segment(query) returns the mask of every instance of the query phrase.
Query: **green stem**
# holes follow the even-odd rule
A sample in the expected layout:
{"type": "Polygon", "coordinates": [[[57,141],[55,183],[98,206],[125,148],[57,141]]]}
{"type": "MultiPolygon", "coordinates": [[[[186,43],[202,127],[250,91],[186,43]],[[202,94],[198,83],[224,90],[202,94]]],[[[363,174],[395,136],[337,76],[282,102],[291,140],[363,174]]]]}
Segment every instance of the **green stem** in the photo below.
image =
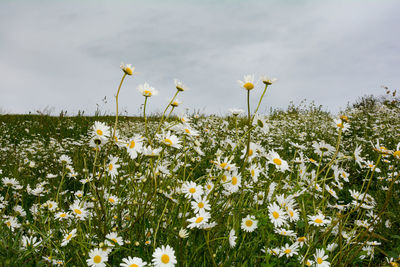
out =
{"type": "Polygon", "coordinates": [[[123,75],[117,91],[116,98],[116,115],[114,127],[113,132],[113,139],[115,139],[116,129],[117,129],[118,117],[118,98],[121,87],[124,80],[127,74],[125,72],[124,75],[123,75]]]}

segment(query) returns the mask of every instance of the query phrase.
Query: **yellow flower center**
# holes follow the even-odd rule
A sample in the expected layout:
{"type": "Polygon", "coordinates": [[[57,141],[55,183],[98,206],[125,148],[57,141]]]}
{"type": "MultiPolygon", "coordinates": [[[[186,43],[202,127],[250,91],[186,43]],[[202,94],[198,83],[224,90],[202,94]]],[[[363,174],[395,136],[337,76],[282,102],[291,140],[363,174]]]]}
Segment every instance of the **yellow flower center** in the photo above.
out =
{"type": "Polygon", "coordinates": [[[319,224],[323,223],[323,220],[319,218],[318,218],[314,220],[314,222],[319,224]]]}
{"type": "Polygon", "coordinates": [[[111,171],[113,168],[113,164],[109,164],[109,170],[111,171]]]}
{"type": "Polygon", "coordinates": [[[338,123],[337,126],[339,128],[343,128],[343,124],[342,123],[338,123]]]}
{"type": "Polygon", "coordinates": [[[161,257],[161,262],[165,264],[169,263],[170,259],[168,255],[167,254],[163,254],[161,257]]]}
{"type": "Polygon", "coordinates": [[[112,198],[107,199],[110,201],[108,202],[115,203],[115,200],[112,198]]]}
{"type": "Polygon", "coordinates": [[[166,138],[164,139],[164,143],[165,143],[169,146],[171,146],[173,143],[170,139],[166,138]]]}
{"type": "Polygon", "coordinates": [[[132,140],[130,143],[129,148],[132,149],[135,147],[135,141],[132,140]]]}
{"type": "Polygon", "coordinates": [[[194,221],[197,223],[198,223],[202,222],[204,218],[203,217],[199,217],[194,221]]]}
{"type": "Polygon", "coordinates": [[[186,128],[185,131],[186,133],[190,134],[190,130],[186,128]]]}
{"type": "Polygon", "coordinates": [[[150,96],[148,97],[152,96],[152,92],[148,90],[146,90],[142,93],[146,96],[150,96]]]}
{"type": "Polygon", "coordinates": [[[208,190],[211,190],[212,188],[212,187],[209,183],[207,186],[208,190]]]}
{"type": "Polygon", "coordinates": [[[140,267],[136,264],[132,264],[128,267],[140,267]]]}
{"type": "Polygon", "coordinates": [[[221,179],[223,182],[226,182],[227,178],[226,174],[225,176],[224,174],[221,179]]]}
{"type": "Polygon", "coordinates": [[[304,237],[300,237],[296,240],[299,242],[305,242],[306,241],[306,237],[302,236],[304,237]]]}
{"type": "Polygon", "coordinates": [[[273,163],[279,166],[283,163],[282,162],[279,158],[274,158],[273,161],[273,163]]]}
{"type": "Polygon", "coordinates": [[[66,238],[66,240],[70,240],[72,238],[72,234],[69,234],[66,238]]]}
{"type": "Polygon", "coordinates": [[[11,222],[9,221],[6,222],[6,223],[9,228],[11,226],[11,222]]]}
{"type": "Polygon", "coordinates": [[[60,217],[64,218],[65,217],[68,215],[66,213],[62,213],[61,215],[60,213],[60,217]]]}
{"type": "Polygon", "coordinates": [[[133,70],[131,68],[127,67],[125,67],[124,70],[125,73],[129,75],[132,75],[133,74],[133,70]]]}
{"type": "Polygon", "coordinates": [[[232,185],[236,185],[238,182],[238,178],[236,177],[232,177],[232,185]]]}
{"type": "Polygon", "coordinates": [[[247,227],[251,227],[253,225],[253,221],[251,220],[246,220],[245,224],[247,227]]]}
{"type": "Polygon", "coordinates": [[[373,168],[374,166],[375,165],[369,164],[368,163],[368,167],[373,168]]]}
{"type": "Polygon", "coordinates": [[[80,215],[81,213],[82,215],[82,211],[78,209],[74,209],[74,211],[75,213],[80,215]]]}
{"type": "Polygon", "coordinates": [[[118,241],[114,238],[111,239],[111,240],[116,243],[118,244],[118,241]]]}
{"type": "Polygon", "coordinates": [[[251,176],[255,176],[255,172],[252,168],[251,172],[251,176]]]}
{"type": "Polygon", "coordinates": [[[323,259],[319,257],[317,259],[317,263],[320,264],[324,263],[323,262],[323,259]]]}
{"type": "Polygon", "coordinates": [[[289,248],[285,250],[284,253],[287,254],[291,253],[291,248],[290,250],[289,248]]]}
{"type": "Polygon", "coordinates": [[[94,263],[98,264],[99,263],[100,263],[102,259],[101,256],[97,255],[93,258],[94,263]]]}
{"type": "Polygon", "coordinates": [[[246,82],[243,86],[245,89],[250,90],[254,88],[254,84],[250,82],[246,82]]]}
{"type": "Polygon", "coordinates": [[[394,157],[400,158],[400,151],[395,151],[393,154],[394,157]]]}
{"type": "Polygon", "coordinates": [[[53,204],[49,203],[48,206],[48,207],[50,210],[53,206],[53,204]]]}
{"type": "Polygon", "coordinates": [[[275,210],[272,214],[275,219],[278,219],[279,217],[279,213],[276,211],[275,210]]]}
{"type": "Polygon", "coordinates": [[[315,163],[316,161],[314,159],[310,158],[310,160],[309,158],[310,162],[315,163]]]}
{"type": "Polygon", "coordinates": [[[194,188],[190,188],[189,191],[192,195],[193,194],[196,192],[196,189],[194,188]]]}
{"type": "Polygon", "coordinates": [[[292,218],[294,215],[293,211],[291,210],[290,209],[289,213],[292,218]]]}
{"type": "Polygon", "coordinates": [[[99,136],[103,135],[103,134],[102,130],[98,129],[96,132],[99,136]]]}
{"type": "Polygon", "coordinates": [[[253,155],[253,153],[254,153],[252,149],[249,149],[248,155],[249,157],[253,155]]]}
{"type": "Polygon", "coordinates": [[[204,204],[205,203],[201,202],[199,203],[198,204],[199,209],[200,208],[204,208],[204,204]]]}
{"type": "Polygon", "coordinates": [[[225,168],[227,165],[227,163],[225,162],[221,163],[220,166],[221,168],[225,168]]]}

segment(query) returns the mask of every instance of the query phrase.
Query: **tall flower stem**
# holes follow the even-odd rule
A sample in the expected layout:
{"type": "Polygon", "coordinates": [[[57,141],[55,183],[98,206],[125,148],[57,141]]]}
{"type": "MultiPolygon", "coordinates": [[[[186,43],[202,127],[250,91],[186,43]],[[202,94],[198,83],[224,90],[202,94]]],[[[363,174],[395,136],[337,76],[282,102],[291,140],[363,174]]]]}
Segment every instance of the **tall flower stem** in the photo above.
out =
{"type": "MultiPolygon", "coordinates": [[[[246,153],[244,159],[244,161],[242,166],[242,170],[240,171],[243,171],[247,161],[249,152],[251,137],[251,131],[248,131],[247,138],[247,144],[246,153]]],[[[247,99],[248,117],[248,129],[251,129],[251,123],[250,106],[250,90],[247,90],[247,99]]]]}
{"type": "Polygon", "coordinates": [[[115,97],[116,97],[116,115],[112,138],[115,139],[116,135],[115,137],[118,121],[118,99],[120,90],[123,82],[127,74],[125,72],[124,75],[123,75],[117,91],[117,93],[115,97]]]}
{"type": "Polygon", "coordinates": [[[165,115],[170,105],[172,104],[176,97],[179,92],[179,90],[177,90],[175,94],[167,106],[164,111],[161,119],[158,126],[156,133],[158,133],[163,122],[165,117],[165,115]]]}
{"type": "Polygon", "coordinates": [[[143,113],[145,125],[145,132],[146,138],[147,138],[150,145],[151,145],[151,141],[148,134],[148,128],[146,114],[146,106],[148,97],[146,96],[145,95],[145,99],[143,113]]]}
{"type": "Polygon", "coordinates": [[[265,84],[265,87],[263,92],[260,98],[256,109],[252,117],[252,121],[253,120],[258,111],[259,108],[261,104],[263,98],[267,90],[269,84],[265,84]]]}

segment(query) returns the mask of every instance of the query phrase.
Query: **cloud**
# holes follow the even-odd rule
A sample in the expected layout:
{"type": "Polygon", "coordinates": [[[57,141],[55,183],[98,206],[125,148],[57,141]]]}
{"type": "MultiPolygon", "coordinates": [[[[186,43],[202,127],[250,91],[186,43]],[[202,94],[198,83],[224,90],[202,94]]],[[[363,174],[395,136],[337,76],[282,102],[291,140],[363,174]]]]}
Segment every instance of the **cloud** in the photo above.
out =
{"type": "MultiPolygon", "coordinates": [[[[80,108],[92,113],[105,95],[108,99],[107,110],[114,112],[113,98],[122,74],[118,67],[121,61],[134,64],[138,74],[126,80],[120,95],[120,105],[128,110],[130,114],[137,114],[143,99],[136,89],[137,85],[146,81],[160,91],[160,95],[151,99],[149,109],[153,112],[160,111],[174,92],[173,78],[180,79],[191,88],[180,97],[184,103],[180,109],[200,109],[207,113],[225,114],[229,107],[246,107],[246,92],[239,88],[236,81],[249,73],[272,75],[280,80],[271,87],[261,109],[272,107],[286,107],[290,101],[298,102],[305,98],[327,106],[331,111],[336,111],[361,95],[369,93],[381,93],[380,85],[398,86],[399,38],[393,26],[400,24],[400,19],[395,12],[400,6],[396,1],[206,1],[202,2],[164,1],[87,1],[83,2],[59,1],[5,1],[0,4],[0,107],[15,113],[24,113],[48,106],[76,113],[80,108]]],[[[256,102],[261,90],[261,85],[252,92],[252,103],[256,102]]]]}

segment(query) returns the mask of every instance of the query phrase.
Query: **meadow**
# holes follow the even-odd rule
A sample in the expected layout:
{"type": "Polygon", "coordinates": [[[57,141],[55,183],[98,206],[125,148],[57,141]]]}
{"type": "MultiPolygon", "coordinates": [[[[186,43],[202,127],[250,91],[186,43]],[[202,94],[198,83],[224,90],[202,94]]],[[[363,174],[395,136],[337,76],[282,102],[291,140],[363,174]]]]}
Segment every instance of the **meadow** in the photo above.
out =
{"type": "MultiPolygon", "coordinates": [[[[400,259],[400,196],[399,192],[400,142],[400,106],[393,91],[388,91],[384,98],[364,97],[335,116],[314,105],[291,105],[285,110],[273,110],[269,115],[257,114],[275,81],[263,76],[257,86],[252,76],[245,76],[236,90],[243,90],[243,100],[251,94],[260,95],[258,103],[248,103],[248,110],[231,109],[231,115],[223,117],[198,114],[179,114],[177,96],[185,93],[186,87],[177,80],[175,93],[162,114],[147,117],[146,108],[158,92],[147,83],[138,87],[144,102],[143,115],[139,117],[117,116],[89,116],[0,115],[0,262],[6,266],[285,266],[398,266],[400,259]]],[[[130,65],[122,65],[123,76],[116,95],[116,114],[118,114],[118,95],[125,79],[134,74],[130,65]]]]}

